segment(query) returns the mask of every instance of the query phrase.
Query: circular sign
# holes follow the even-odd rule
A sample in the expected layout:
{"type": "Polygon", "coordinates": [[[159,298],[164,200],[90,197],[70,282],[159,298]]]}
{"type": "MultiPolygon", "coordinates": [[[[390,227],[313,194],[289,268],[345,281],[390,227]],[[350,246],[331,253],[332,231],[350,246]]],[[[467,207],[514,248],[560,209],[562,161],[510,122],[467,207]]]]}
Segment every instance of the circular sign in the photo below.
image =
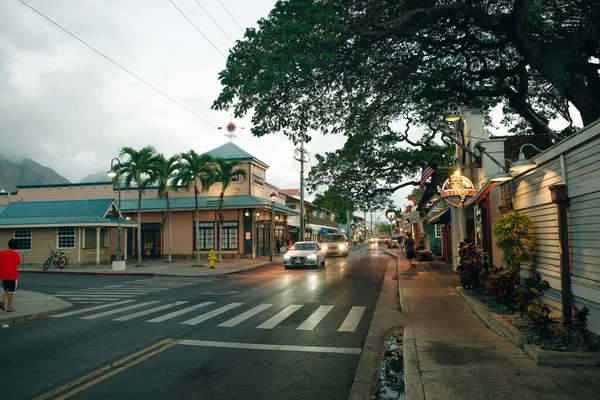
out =
{"type": "Polygon", "coordinates": [[[354,230],[356,229],[357,225],[354,223],[353,222],[350,226],[351,229],[354,230]]]}
{"type": "Polygon", "coordinates": [[[462,175],[458,175],[454,174],[443,183],[440,193],[442,198],[450,205],[459,208],[463,208],[466,202],[474,196],[477,192],[472,182],[466,177],[462,175]]]}

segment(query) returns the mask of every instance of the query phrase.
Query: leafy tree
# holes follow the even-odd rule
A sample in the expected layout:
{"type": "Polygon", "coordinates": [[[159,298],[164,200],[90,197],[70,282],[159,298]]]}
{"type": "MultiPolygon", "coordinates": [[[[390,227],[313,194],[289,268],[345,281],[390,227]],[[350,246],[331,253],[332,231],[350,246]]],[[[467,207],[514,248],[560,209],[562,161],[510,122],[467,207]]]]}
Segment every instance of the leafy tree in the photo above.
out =
{"type": "Polygon", "coordinates": [[[157,156],[156,177],[156,183],[158,187],[157,194],[158,198],[165,198],[167,205],[167,214],[166,218],[168,223],[168,243],[169,249],[168,258],[168,262],[172,262],[172,250],[171,213],[169,193],[174,183],[175,178],[180,159],[180,155],[175,155],[168,158],[162,153],[157,156]]]}
{"type": "Polygon", "coordinates": [[[352,218],[354,209],[354,205],[351,199],[343,194],[335,187],[330,187],[322,193],[317,193],[312,203],[320,207],[330,210],[338,215],[338,223],[346,225],[347,221],[347,211],[350,211],[350,217],[352,218]]]}
{"type": "Polygon", "coordinates": [[[137,223],[137,257],[138,265],[142,265],[142,253],[141,212],[142,194],[147,186],[156,181],[157,174],[158,158],[154,146],[146,146],[139,151],[127,146],[123,146],[120,151],[119,156],[129,156],[128,160],[121,163],[120,171],[124,178],[124,185],[128,188],[132,188],[132,183],[134,183],[138,192],[137,223]]]}
{"type": "Polygon", "coordinates": [[[325,132],[352,132],[366,121],[374,121],[380,130],[409,113],[422,126],[439,125],[439,115],[449,101],[486,110],[503,103],[506,116],[504,123],[518,126],[524,120],[533,133],[545,133],[558,140],[562,136],[548,127],[549,119],[559,114],[570,120],[568,106],[570,102],[577,108],[586,124],[600,118],[600,79],[595,59],[600,58],[600,33],[597,0],[492,0],[476,2],[464,0],[405,0],[365,2],[353,0],[335,0],[321,1],[291,0],[277,2],[268,17],[258,21],[258,29],[247,29],[244,40],[238,42],[228,57],[226,68],[220,75],[223,89],[213,106],[216,110],[232,107],[239,118],[253,109],[253,133],[258,136],[281,131],[295,140],[310,129],[325,132]]]}
{"type": "Polygon", "coordinates": [[[188,152],[180,154],[181,160],[177,167],[177,172],[174,179],[174,187],[178,188],[182,187],[188,190],[192,187],[194,192],[195,210],[195,217],[194,221],[196,242],[195,248],[196,256],[196,265],[200,266],[200,256],[198,243],[199,239],[199,218],[198,195],[202,192],[207,191],[214,182],[214,169],[212,168],[213,158],[207,154],[199,154],[193,150],[189,150],[188,152]]]}
{"type": "Polygon", "coordinates": [[[214,170],[213,182],[221,184],[221,190],[218,201],[218,214],[219,218],[218,223],[217,241],[218,245],[218,260],[222,262],[222,244],[220,239],[221,237],[222,225],[224,220],[222,211],[224,195],[234,176],[238,175],[243,177],[247,175],[246,171],[242,168],[238,168],[239,163],[236,161],[227,161],[221,158],[214,159],[216,166],[214,170]]]}

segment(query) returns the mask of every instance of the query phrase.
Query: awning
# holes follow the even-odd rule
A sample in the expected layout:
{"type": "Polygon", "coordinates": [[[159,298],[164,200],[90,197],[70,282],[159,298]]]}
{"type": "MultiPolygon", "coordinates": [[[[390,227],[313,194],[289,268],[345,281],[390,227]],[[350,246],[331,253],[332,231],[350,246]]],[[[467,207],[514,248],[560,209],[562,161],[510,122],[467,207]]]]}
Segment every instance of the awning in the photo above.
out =
{"type": "Polygon", "coordinates": [[[492,181],[488,181],[487,183],[482,186],[482,187],[470,200],[466,202],[464,207],[466,207],[478,204],[481,200],[485,198],[485,197],[495,185],[498,182],[492,181]]]}
{"type": "Polygon", "coordinates": [[[427,221],[428,224],[445,224],[450,222],[451,213],[450,212],[450,207],[446,207],[446,208],[442,210],[436,214],[427,221]]]}

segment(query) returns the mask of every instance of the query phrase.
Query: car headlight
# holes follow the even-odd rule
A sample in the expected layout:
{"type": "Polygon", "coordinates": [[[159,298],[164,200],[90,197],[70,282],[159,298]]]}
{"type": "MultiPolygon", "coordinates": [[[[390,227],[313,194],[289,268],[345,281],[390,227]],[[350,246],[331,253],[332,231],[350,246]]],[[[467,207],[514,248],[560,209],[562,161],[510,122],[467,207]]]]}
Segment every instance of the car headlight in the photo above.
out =
{"type": "Polygon", "coordinates": [[[307,259],[312,260],[316,260],[317,256],[316,254],[311,254],[307,256],[307,259]]]}
{"type": "Polygon", "coordinates": [[[345,244],[341,244],[339,247],[340,250],[344,250],[346,249],[346,245],[345,244]]]}
{"type": "Polygon", "coordinates": [[[286,259],[290,259],[290,255],[289,254],[285,254],[283,258],[286,259]]]}
{"type": "Polygon", "coordinates": [[[329,248],[328,247],[327,245],[322,245],[321,249],[325,251],[329,248]]]}

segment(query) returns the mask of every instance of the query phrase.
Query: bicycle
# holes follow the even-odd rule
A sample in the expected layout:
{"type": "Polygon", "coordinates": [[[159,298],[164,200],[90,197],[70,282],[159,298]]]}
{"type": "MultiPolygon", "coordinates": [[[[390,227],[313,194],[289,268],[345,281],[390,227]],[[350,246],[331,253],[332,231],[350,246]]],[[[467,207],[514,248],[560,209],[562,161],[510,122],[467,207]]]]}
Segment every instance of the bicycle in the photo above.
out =
{"type": "Polygon", "coordinates": [[[68,262],[68,260],[66,256],[64,256],[64,253],[55,251],[48,245],[50,249],[50,254],[43,266],[43,270],[45,271],[53,264],[57,267],[61,269],[62,269],[67,266],[68,262]]]}

